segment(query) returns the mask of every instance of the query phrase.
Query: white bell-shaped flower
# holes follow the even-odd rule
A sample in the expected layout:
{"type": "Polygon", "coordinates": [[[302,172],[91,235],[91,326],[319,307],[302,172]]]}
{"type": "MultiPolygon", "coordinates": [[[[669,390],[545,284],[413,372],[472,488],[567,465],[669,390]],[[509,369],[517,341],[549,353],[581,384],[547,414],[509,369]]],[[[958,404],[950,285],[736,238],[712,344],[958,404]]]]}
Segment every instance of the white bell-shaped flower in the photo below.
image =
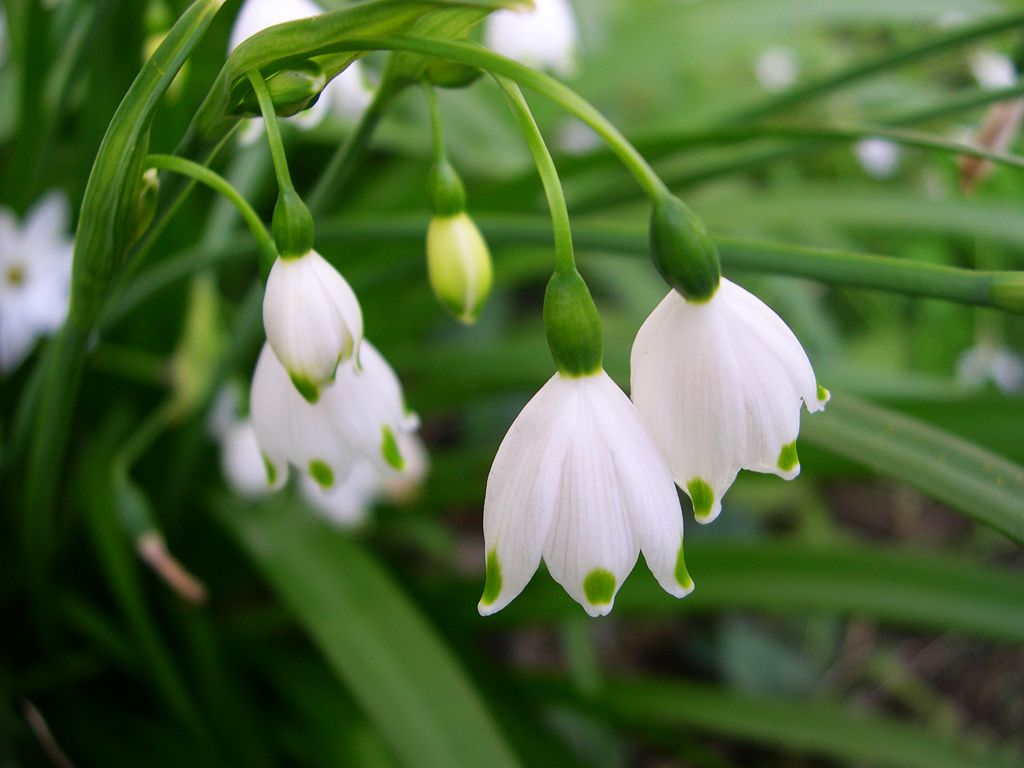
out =
{"type": "Polygon", "coordinates": [[[900,145],[885,139],[872,137],[860,140],[854,145],[854,152],[862,168],[870,175],[878,179],[886,179],[892,177],[898,169],[902,158],[903,151],[900,145]]]}
{"type": "Polygon", "coordinates": [[[810,412],[822,410],[830,395],[818,385],[805,351],[783,320],[753,294],[723,278],[715,295],[706,303],[691,303],[672,290],[647,319],[636,336],[631,355],[631,395],[641,416],[667,460],[676,483],[690,496],[698,522],[711,522],[721,511],[721,499],[741,468],[776,474],[792,480],[800,471],[795,441],[799,430],[801,400],[810,412]]]}
{"type": "Polygon", "coordinates": [[[368,460],[379,472],[397,473],[405,467],[406,461],[397,437],[416,428],[419,420],[406,410],[399,381],[393,370],[373,346],[366,342],[361,347],[359,368],[353,359],[339,366],[334,383],[323,391],[319,401],[313,405],[301,397],[268,344],[262,350],[253,378],[251,397],[252,418],[270,484],[276,487],[284,482],[289,464],[296,466],[325,489],[332,489],[345,479],[359,460],[368,460]]]}
{"type": "Polygon", "coordinates": [[[271,347],[299,392],[310,402],[316,401],[323,386],[333,380],[338,364],[356,355],[363,333],[362,313],[357,298],[348,283],[327,261],[313,250],[298,258],[277,258],[267,280],[263,304],[264,327],[271,347]]]}
{"type": "Polygon", "coordinates": [[[534,0],[534,10],[501,10],[494,12],[488,17],[485,28],[485,41],[487,46],[498,53],[532,67],[551,70],[564,77],[572,77],[576,68],[579,43],[579,32],[577,22],[569,0],[534,0]]]}
{"type": "Polygon", "coordinates": [[[642,551],[651,571],[665,590],[680,598],[694,588],[683,560],[683,519],[669,469],[629,399],[602,369],[593,375],[580,377],[553,376],[523,409],[501,443],[488,478],[484,510],[486,581],[478,609],[485,616],[502,609],[524,589],[543,558],[553,578],[593,617],[610,612],[616,594],[642,551]]]}
{"type": "Polygon", "coordinates": [[[70,217],[68,203],[62,192],[51,192],[30,210],[23,225],[19,226],[13,212],[0,207],[0,374],[12,371],[22,363],[40,337],[54,333],[64,322],[69,306],[71,267],[74,242],[67,234],[70,217]]]}

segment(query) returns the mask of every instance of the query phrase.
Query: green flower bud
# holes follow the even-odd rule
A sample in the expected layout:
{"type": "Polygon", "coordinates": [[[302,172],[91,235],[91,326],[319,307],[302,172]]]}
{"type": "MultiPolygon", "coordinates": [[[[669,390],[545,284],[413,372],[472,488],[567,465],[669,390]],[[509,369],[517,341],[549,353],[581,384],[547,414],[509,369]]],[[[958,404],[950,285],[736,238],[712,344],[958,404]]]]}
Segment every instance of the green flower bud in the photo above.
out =
{"type": "Polygon", "coordinates": [[[472,219],[463,211],[451,216],[435,216],[429,225],[427,237],[427,260],[429,281],[435,295],[440,303],[457,319],[466,324],[474,324],[491,290],[493,279],[493,271],[490,253],[485,241],[472,219]]]}
{"type": "MultiPolygon", "coordinates": [[[[307,109],[315,104],[327,83],[326,73],[315,61],[305,61],[274,73],[265,80],[276,114],[281,117],[289,117],[307,109]]],[[[233,114],[250,117],[262,115],[255,92],[250,89],[242,99],[239,105],[233,110],[233,114]]]]}
{"type": "Polygon", "coordinates": [[[135,227],[132,237],[132,242],[137,242],[149,228],[155,216],[159,195],[160,185],[156,168],[150,168],[142,176],[141,183],[136,193],[135,214],[135,227]]]}
{"type": "Polygon", "coordinates": [[[464,88],[475,82],[483,74],[480,69],[446,59],[434,59],[427,65],[424,75],[428,82],[437,87],[450,88],[464,88]]]}
{"type": "Polygon", "coordinates": [[[442,217],[450,217],[465,211],[465,194],[462,182],[454,168],[446,158],[439,163],[435,163],[431,169],[428,182],[430,186],[430,203],[435,215],[442,217]]]}
{"type": "Polygon", "coordinates": [[[549,282],[545,293],[543,317],[549,348],[559,373],[571,377],[578,377],[592,375],[601,369],[603,356],[603,334],[599,314],[586,284],[577,270],[556,270],[549,282]]]}
{"type": "Polygon", "coordinates": [[[279,255],[283,258],[295,258],[303,256],[312,250],[314,231],[313,218],[308,208],[293,188],[281,190],[274,211],[272,221],[272,231],[279,255]]]}
{"type": "Polygon", "coordinates": [[[650,228],[651,254],[653,262],[665,280],[689,301],[700,302],[709,300],[717,290],[721,274],[718,252],[703,223],[695,213],[679,199],[670,195],[665,195],[655,203],[652,213],[650,228]]]}

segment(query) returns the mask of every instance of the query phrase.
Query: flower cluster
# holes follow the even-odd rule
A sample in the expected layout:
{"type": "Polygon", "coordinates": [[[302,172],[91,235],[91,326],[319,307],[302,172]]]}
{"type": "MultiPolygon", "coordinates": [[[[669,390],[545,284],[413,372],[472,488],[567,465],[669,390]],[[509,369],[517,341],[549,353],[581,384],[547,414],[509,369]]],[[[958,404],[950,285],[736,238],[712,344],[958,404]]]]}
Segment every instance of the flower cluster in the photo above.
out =
{"type": "Polygon", "coordinates": [[[525,407],[504,438],[489,475],[484,510],[486,581],[478,609],[484,616],[501,609],[522,591],[543,558],[554,579],[592,616],[608,614],[620,586],[641,553],[664,590],[680,598],[694,589],[683,556],[683,520],[673,481],[689,496],[698,522],[707,523],[719,516],[722,497],[741,469],[774,473],[785,479],[795,478],[800,469],[796,446],[802,402],[810,412],[821,410],[830,396],[817,382],[803,347],[779,316],[752,294],[725,278],[707,300],[688,299],[674,288],[644,322],[632,347],[631,402],[598,365],[588,369],[560,370],[525,407]]]}

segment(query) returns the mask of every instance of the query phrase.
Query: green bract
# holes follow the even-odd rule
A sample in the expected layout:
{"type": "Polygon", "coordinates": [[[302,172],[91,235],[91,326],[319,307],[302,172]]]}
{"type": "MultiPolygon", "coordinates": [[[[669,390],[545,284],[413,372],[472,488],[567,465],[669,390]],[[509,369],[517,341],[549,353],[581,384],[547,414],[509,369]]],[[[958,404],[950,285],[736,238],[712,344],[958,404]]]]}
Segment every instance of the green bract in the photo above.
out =
{"type": "Polygon", "coordinates": [[[570,377],[588,376],[601,370],[603,355],[603,335],[600,318],[588,288],[579,273],[574,270],[556,270],[547,286],[544,301],[544,325],[550,351],[558,372],[570,377]]]}
{"type": "Polygon", "coordinates": [[[670,195],[663,195],[655,202],[650,219],[650,235],[651,257],[656,267],[667,282],[689,300],[700,302],[712,298],[718,286],[721,271],[717,249],[700,218],[678,198],[670,195]]]}

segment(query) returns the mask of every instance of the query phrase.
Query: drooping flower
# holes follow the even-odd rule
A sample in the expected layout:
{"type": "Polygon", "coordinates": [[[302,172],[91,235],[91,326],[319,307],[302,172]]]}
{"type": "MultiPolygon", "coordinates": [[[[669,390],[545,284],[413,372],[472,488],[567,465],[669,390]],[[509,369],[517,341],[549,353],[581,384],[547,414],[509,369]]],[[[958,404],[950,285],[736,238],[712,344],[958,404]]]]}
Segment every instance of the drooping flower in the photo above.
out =
{"type": "Polygon", "coordinates": [[[28,212],[24,224],[19,226],[13,212],[0,207],[0,374],[12,371],[24,361],[39,338],[57,332],[66,317],[69,303],[71,265],[74,241],[67,234],[70,217],[67,200],[62,192],[50,192],[28,212]]]}
{"type": "Polygon", "coordinates": [[[426,250],[429,282],[438,301],[456,318],[466,324],[474,323],[489,295],[493,281],[493,269],[489,250],[477,226],[464,210],[453,215],[432,217],[428,230],[426,250]]]}
{"type": "Polygon", "coordinates": [[[830,395],[818,385],[805,351],[783,320],[753,294],[723,278],[716,293],[707,302],[689,302],[672,290],[646,320],[637,335],[631,354],[631,395],[642,418],[667,460],[676,483],[690,496],[698,522],[711,522],[721,511],[721,499],[740,469],[774,473],[788,480],[798,475],[800,467],[795,444],[799,428],[801,400],[810,412],[822,410],[830,395]]]}
{"type": "Polygon", "coordinates": [[[973,52],[969,59],[969,66],[972,74],[981,86],[986,89],[995,90],[1012,87],[1017,81],[1017,73],[1015,64],[1009,56],[993,50],[984,49],[973,52]]]}
{"type": "Polygon", "coordinates": [[[611,610],[616,593],[642,551],[649,568],[666,591],[681,598],[694,588],[683,561],[683,519],[669,469],[631,402],[602,369],[590,375],[574,377],[556,373],[522,410],[503,439],[488,478],[484,509],[486,583],[477,609],[486,616],[503,608],[523,590],[543,558],[552,576],[592,616],[605,615],[611,610]]]}
{"type": "Polygon", "coordinates": [[[579,40],[578,25],[569,0],[534,0],[534,10],[498,10],[488,17],[485,28],[485,41],[487,46],[498,53],[532,67],[550,70],[564,77],[571,77],[576,69],[579,40]]]}
{"type": "Polygon", "coordinates": [[[344,480],[359,460],[368,460],[381,472],[399,473],[407,462],[398,443],[398,435],[417,428],[418,418],[406,410],[399,380],[387,362],[368,341],[361,346],[359,367],[353,359],[340,365],[334,382],[323,390],[318,401],[313,405],[301,397],[269,345],[264,345],[254,373],[251,394],[252,419],[270,485],[278,488],[284,481],[290,464],[311,476],[323,489],[332,489],[344,480]]]}
{"type": "MultiPolygon", "coordinates": [[[[315,104],[307,110],[292,118],[296,124],[306,128],[314,127],[330,115],[347,123],[358,119],[373,98],[373,92],[359,62],[354,61],[328,84],[315,104]]],[[[237,16],[230,35],[229,50],[233,50],[246,39],[271,26],[320,15],[324,9],[310,0],[245,0],[237,16]]],[[[257,140],[262,131],[262,119],[254,118],[241,136],[244,144],[257,140]]]]}
{"type": "Polygon", "coordinates": [[[762,88],[769,92],[777,92],[790,87],[795,83],[799,75],[799,61],[796,51],[787,47],[774,47],[765,50],[759,55],[755,63],[755,75],[762,88]]]}
{"type": "Polygon", "coordinates": [[[857,159],[864,170],[873,177],[880,179],[890,178],[896,171],[902,158],[902,148],[893,142],[882,138],[865,138],[856,143],[854,149],[857,159]]]}
{"type": "Polygon", "coordinates": [[[263,321],[269,344],[299,392],[310,402],[315,402],[319,396],[321,388],[333,379],[339,363],[356,355],[363,335],[362,313],[357,298],[348,283],[327,261],[314,251],[295,258],[277,258],[267,280],[263,304],[263,321]]]}

